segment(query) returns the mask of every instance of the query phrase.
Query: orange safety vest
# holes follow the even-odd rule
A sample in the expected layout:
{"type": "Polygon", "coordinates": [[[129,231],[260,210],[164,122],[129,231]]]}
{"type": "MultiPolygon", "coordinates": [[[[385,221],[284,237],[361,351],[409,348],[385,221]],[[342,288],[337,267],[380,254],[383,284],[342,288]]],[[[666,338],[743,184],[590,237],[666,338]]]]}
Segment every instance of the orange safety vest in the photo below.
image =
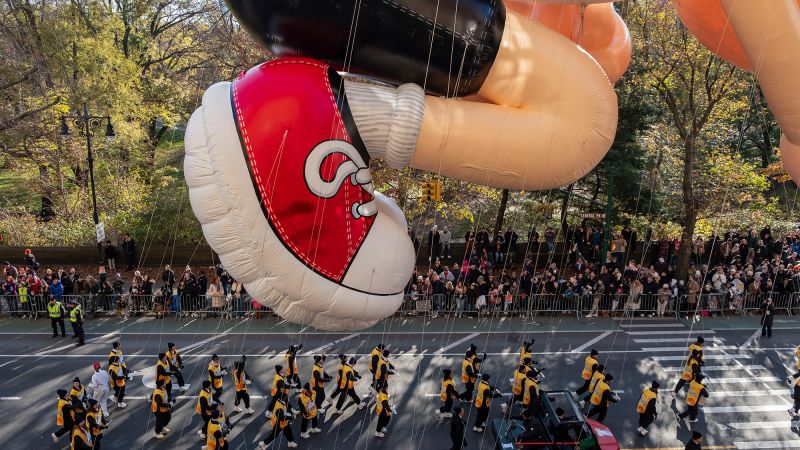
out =
{"type": "Polygon", "coordinates": [[[605,380],[599,380],[596,385],[595,390],[590,397],[590,401],[592,405],[598,406],[600,405],[603,397],[604,393],[610,389],[609,385],[607,384],[605,380]]]}
{"type": "Polygon", "coordinates": [[[525,372],[521,372],[517,369],[514,373],[514,384],[512,388],[513,395],[518,395],[522,394],[524,381],[528,378],[525,372]]]}
{"type": "Polygon", "coordinates": [[[282,393],[286,393],[289,391],[286,387],[286,380],[284,376],[280,373],[276,373],[273,378],[272,386],[271,390],[271,394],[274,398],[278,393],[278,382],[283,380],[283,386],[284,386],[281,390],[282,393]]]}
{"type": "MultiPolygon", "coordinates": [[[[377,402],[375,411],[376,415],[380,416],[384,411],[383,402],[389,400],[389,395],[383,392],[380,392],[377,397],[377,402]]],[[[386,414],[390,416],[392,415],[391,409],[386,410],[386,414]]]]}
{"type": "Polygon", "coordinates": [[[477,379],[476,377],[470,377],[467,372],[467,367],[472,367],[474,371],[477,371],[474,366],[473,361],[469,358],[465,358],[462,362],[462,372],[461,377],[462,383],[473,382],[474,384],[477,379]]]}
{"type": "Polygon", "coordinates": [[[118,377],[114,379],[115,386],[120,387],[125,386],[125,378],[120,372],[123,368],[118,364],[111,364],[108,370],[109,374],[113,374],[113,378],[118,377]]]}
{"type": "Polygon", "coordinates": [[[197,401],[195,410],[197,414],[204,414],[210,416],[212,411],[211,409],[204,411],[201,410],[201,399],[205,397],[210,408],[212,396],[210,392],[205,390],[206,389],[201,389],[197,401]]]}
{"type": "Polygon", "coordinates": [[[309,395],[308,395],[301,391],[299,395],[299,401],[303,406],[305,410],[304,415],[305,419],[311,419],[317,416],[318,410],[315,400],[315,394],[312,390],[309,395]]]}
{"type": "Polygon", "coordinates": [[[584,367],[582,371],[582,378],[585,380],[590,380],[593,372],[592,367],[598,364],[598,361],[592,356],[587,356],[585,359],[585,363],[584,367]]]}
{"type": "Polygon", "coordinates": [[[282,429],[287,426],[289,421],[286,417],[286,405],[282,400],[277,400],[273,409],[273,415],[270,422],[274,428],[278,423],[278,428],[282,429]],[[284,419],[278,422],[278,411],[282,411],[284,419]]]}
{"type": "Polygon", "coordinates": [[[520,349],[520,357],[518,365],[520,365],[524,364],[524,359],[527,358],[532,358],[532,352],[528,351],[526,351],[524,346],[523,345],[520,349]]]}
{"type": "Polygon", "coordinates": [[[700,397],[700,392],[704,389],[704,385],[694,380],[692,380],[690,384],[689,391],[687,395],[686,400],[687,405],[692,406],[698,404],[702,405],[703,401],[700,397]]]}
{"type": "Polygon", "coordinates": [[[235,389],[237,392],[246,391],[247,389],[245,374],[244,370],[239,369],[233,371],[232,374],[233,380],[234,378],[235,389]]]}
{"type": "Polygon", "coordinates": [[[443,401],[447,401],[447,390],[448,386],[453,386],[454,390],[455,388],[455,384],[453,380],[451,379],[445,379],[442,383],[441,388],[440,399],[443,401]]]}
{"type": "Polygon", "coordinates": [[[339,389],[345,389],[346,385],[349,389],[353,389],[354,383],[351,379],[347,384],[346,382],[348,378],[348,374],[353,374],[354,372],[353,368],[348,365],[344,365],[341,369],[342,373],[341,374],[341,378],[339,384],[339,389]]]}
{"type": "Polygon", "coordinates": [[[538,393],[538,383],[531,379],[527,379],[524,381],[523,390],[523,400],[522,402],[524,406],[530,406],[532,400],[530,391],[529,386],[532,384],[538,393]]]}
{"type": "Polygon", "coordinates": [[[77,426],[72,429],[71,449],[74,450],[76,447],[76,437],[85,444],[91,447],[92,443],[91,436],[87,434],[84,430],[77,426]]]}
{"type": "Polygon", "coordinates": [[[218,441],[214,436],[215,431],[221,431],[221,424],[224,420],[223,416],[220,416],[220,418],[216,420],[210,420],[208,424],[206,444],[207,450],[215,450],[224,446],[225,442],[225,437],[221,436],[218,441]]]}
{"type": "Polygon", "coordinates": [[[215,364],[214,364],[213,360],[208,366],[208,370],[212,373],[209,374],[209,379],[212,383],[212,386],[216,389],[222,388],[222,376],[220,372],[220,368],[219,364],[215,364]]]}
{"type": "Polygon", "coordinates": [[[161,389],[155,388],[151,396],[151,412],[169,412],[170,408],[169,406],[160,406],[156,400],[156,396],[161,396],[161,403],[166,403],[167,398],[166,389],[161,389]]]}
{"type": "Polygon", "coordinates": [[[588,391],[590,394],[594,392],[596,385],[599,380],[605,380],[605,374],[600,372],[601,371],[595,371],[595,372],[592,376],[588,391]]]}
{"type": "Polygon", "coordinates": [[[490,394],[487,398],[486,394],[490,389],[490,385],[482,380],[478,383],[477,392],[475,402],[475,407],[482,407],[485,402],[486,407],[490,407],[492,398],[490,394]]]}
{"type": "Polygon", "coordinates": [[[681,379],[685,381],[689,381],[693,379],[694,373],[694,367],[697,363],[697,361],[693,356],[689,356],[686,361],[684,369],[681,375],[681,379]]]}
{"type": "Polygon", "coordinates": [[[97,426],[92,426],[88,420],[90,417],[94,419],[95,424],[100,425],[102,420],[100,419],[101,415],[100,411],[96,412],[87,412],[86,417],[86,423],[92,436],[102,435],[102,429],[97,426]]]}
{"type": "Polygon", "coordinates": [[[324,375],[324,371],[323,367],[315,363],[312,369],[312,374],[311,378],[312,382],[312,387],[320,388],[324,388],[324,382],[320,380],[322,380],[324,375]],[[313,374],[318,374],[319,378],[318,382],[313,374]]]}
{"type": "Polygon", "coordinates": [[[63,427],[64,425],[63,409],[62,409],[64,405],[66,405],[70,404],[70,401],[60,398],[59,398],[57,406],[57,413],[56,424],[63,427]]]}
{"type": "Polygon", "coordinates": [[[642,393],[636,407],[636,411],[640,414],[644,414],[650,401],[657,398],[657,393],[652,391],[650,388],[645,388],[642,393]]]}
{"type": "Polygon", "coordinates": [[[168,363],[161,360],[158,360],[156,367],[155,376],[155,380],[156,384],[159,380],[163,380],[165,386],[171,382],[171,376],[167,375],[158,375],[158,367],[162,367],[165,372],[169,372],[169,368],[168,363]]]}

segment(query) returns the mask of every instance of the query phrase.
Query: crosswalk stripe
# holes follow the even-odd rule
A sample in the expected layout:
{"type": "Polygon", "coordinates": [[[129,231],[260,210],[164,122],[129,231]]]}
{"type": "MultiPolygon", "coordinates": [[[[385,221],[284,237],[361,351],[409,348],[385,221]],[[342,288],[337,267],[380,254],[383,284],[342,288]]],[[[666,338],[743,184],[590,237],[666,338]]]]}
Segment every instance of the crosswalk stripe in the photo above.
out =
{"type": "Polygon", "coordinates": [[[780,404],[776,405],[750,405],[734,406],[712,407],[706,407],[702,409],[705,414],[730,413],[747,412],[765,412],[786,411],[788,404],[780,404]]]}
{"type": "MultiPolygon", "coordinates": [[[[684,343],[688,346],[689,344],[694,342],[694,338],[662,338],[658,339],[632,339],[636,343],[684,343]]],[[[725,338],[711,338],[706,340],[706,342],[713,342],[720,343],[725,342],[725,338]]]]}
{"type": "Polygon", "coordinates": [[[653,323],[649,324],[645,323],[646,324],[620,324],[621,327],[626,328],[676,328],[674,327],[686,328],[685,324],[679,323],[653,323]]]}
{"type": "MultiPolygon", "coordinates": [[[[669,352],[686,351],[686,347],[643,347],[643,350],[649,352],[669,352]]],[[[738,350],[739,346],[725,345],[719,346],[713,346],[704,348],[704,354],[711,351],[734,350],[738,350]]]]}
{"type": "Polygon", "coordinates": [[[737,383],[742,383],[765,382],[777,382],[782,381],[779,377],[771,376],[764,376],[760,377],[739,377],[717,378],[707,378],[703,380],[703,384],[714,384],[737,383]]]}
{"type": "Polygon", "coordinates": [[[689,330],[650,330],[646,331],[626,331],[627,334],[636,336],[637,335],[672,335],[693,336],[693,340],[699,335],[716,334],[716,331],[712,330],[688,331],[689,330]]]}
{"type": "Polygon", "coordinates": [[[796,449],[800,448],[800,440],[790,440],[792,441],[783,440],[781,441],[765,441],[751,442],[733,441],[736,448],[741,450],[758,449],[796,449]]]}
{"type": "Polygon", "coordinates": [[[732,428],[740,430],[763,429],[783,428],[787,429],[800,427],[800,423],[787,419],[782,421],[760,422],[729,423],[728,425],[732,428]]]}
{"type": "Polygon", "coordinates": [[[777,389],[773,390],[761,390],[739,391],[729,391],[714,389],[714,398],[739,397],[746,397],[753,396],[751,397],[768,396],[788,396],[792,394],[789,390],[781,390],[777,389]]]}
{"type": "MultiPolygon", "coordinates": [[[[750,359],[753,357],[750,355],[743,354],[739,355],[704,355],[704,360],[717,360],[740,359],[750,359]]],[[[666,356],[656,356],[652,357],[653,360],[658,361],[682,361],[686,359],[686,356],[682,355],[668,355],[666,356]]]]}
{"type": "MultiPolygon", "coordinates": [[[[759,365],[743,365],[739,366],[703,366],[702,368],[703,372],[710,371],[717,371],[750,370],[766,370],[765,366],[759,365]]],[[[671,372],[678,372],[683,371],[684,367],[666,367],[661,369],[664,371],[671,372]]]]}

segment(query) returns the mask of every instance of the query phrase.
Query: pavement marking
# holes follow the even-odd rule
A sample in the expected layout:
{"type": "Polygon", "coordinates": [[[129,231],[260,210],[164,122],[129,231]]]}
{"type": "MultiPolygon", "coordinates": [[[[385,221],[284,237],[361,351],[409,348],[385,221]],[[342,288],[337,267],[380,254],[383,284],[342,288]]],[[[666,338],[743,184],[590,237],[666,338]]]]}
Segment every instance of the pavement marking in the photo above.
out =
{"type": "MultiPolygon", "coordinates": [[[[695,338],[688,337],[684,338],[672,338],[650,339],[632,339],[636,343],[687,343],[685,344],[693,343],[694,339],[695,338]]],[[[705,341],[708,342],[713,342],[720,343],[725,342],[725,338],[710,338],[705,341]]]]}
{"type": "Polygon", "coordinates": [[[434,355],[441,355],[448,350],[456,346],[473,339],[481,334],[480,332],[476,332],[469,335],[452,343],[433,352],[434,355]]]}
{"type": "Polygon", "coordinates": [[[572,353],[579,353],[584,351],[591,346],[596,343],[612,334],[612,331],[606,331],[600,335],[580,346],[572,350],[572,353]]]}
{"type": "Polygon", "coordinates": [[[734,406],[712,407],[703,407],[702,410],[705,414],[730,413],[738,413],[745,412],[743,413],[760,412],[772,412],[781,411],[786,412],[786,409],[791,405],[785,404],[780,404],[776,405],[750,405],[734,406]]]}
{"type": "Polygon", "coordinates": [[[751,397],[774,396],[787,396],[791,394],[791,391],[789,389],[783,390],[761,390],[739,391],[727,391],[714,389],[714,396],[718,398],[720,397],[724,398],[729,397],[751,397]]]}
{"type": "Polygon", "coordinates": [[[760,336],[760,330],[756,329],[752,335],[739,347],[740,351],[748,348],[756,342],[756,341],[760,336]]]}
{"type": "Polygon", "coordinates": [[[793,440],[791,441],[784,440],[780,441],[768,441],[750,442],[734,441],[735,448],[743,450],[750,449],[796,449],[800,448],[800,440],[793,440]]]}
{"type": "Polygon", "coordinates": [[[621,327],[626,328],[673,328],[675,327],[686,328],[686,325],[679,323],[653,323],[651,324],[620,324],[621,327]]]}
{"type": "Polygon", "coordinates": [[[214,335],[201,341],[184,346],[179,350],[183,353],[186,353],[194,349],[202,346],[208,343],[223,337],[229,335],[234,328],[240,324],[238,323],[231,327],[220,333],[214,335]]]}
{"type": "Polygon", "coordinates": [[[716,334],[716,331],[712,330],[701,330],[697,331],[681,330],[651,330],[647,331],[625,331],[627,334],[632,335],[679,335],[684,336],[695,335],[712,334],[716,334]]]}
{"type": "Polygon", "coordinates": [[[198,320],[195,318],[180,327],[176,329],[176,331],[182,329],[192,323],[198,320]]]}
{"type": "MultiPolygon", "coordinates": [[[[688,349],[685,347],[646,347],[642,349],[647,352],[675,352],[679,351],[684,352],[688,349]]],[[[711,351],[718,350],[737,350],[740,348],[738,346],[728,345],[723,345],[719,346],[704,348],[704,353],[711,351]]]]}
{"type": "Polygon", "coordinates": [[[308,351],[303,355],[308,356],[313,355],[331,347],[336,344],[358,337],[362,333],[354,333],[344,337],[323,345],[308,351]]]}
{"type": "MultiPolygon", "coordinates": [[[[766,370],[768,369],[761,365],[744,365],[740,366],[703,366],[702,369],[703,372],[710,371],[722,371],[745,370],[766,370]]],[[[668,372],[682,372],[684,369],[684,367],[665,367],[660,370],[668,372]]]]}
{"type": "Polygon", "coordinates": [[[784,381],[781,378],[773,376],[766,376],[762,377],[756,377],[756,380],[752,377],[740,377],[718,378],[708,378],[704,379],[704,384],[714,384],[737,383],[751,383],[755,381],[764,382],[777,382],[784,381]]]}
{"type": "MultiPolygon", "coordinates": [[[[440,397],[441,394],[439,393],[425,393],[424,396],[427,397],[440,397]]],[[[504,392],[502,392],[501,395],[503,397],[508,397],[512,396],[512,393],[504,392]]]]}
{"type": "Polygon", "coordinates": [[[20,400],[23,398],[21,397],[0,397],[0,401],[15,401],[20,400]]]}
{"type": "Polygon", "coordinates": [[[117,335],[121,332],[117,331],[113,331],[104,335],[90,339],[85,341],[87,343],[85,344],[94,343],[117,335]]]}
{"type": "MultiPolygon", "coordinates": [[[[58,347],[53,348],[48,350],[44,350],[36,353],[32,356],[47,356],[51,353],[72,348],[76,348],[76,343],[73,342],[73,343],[58,347]]],[[[63,355],[57,355],[60,356],[65,356],[63,355]]]]}
{"type": "Polygon", "coordinates": [[[800,424],[796,421],[792,421],[789,419],[780,421],[762,422],[727,423],[727,425],[735,429],[741,430],[762,429],[789,428],[790,429],[797,428],[800,424]]]}
{"type": "MultiPolygon", "coordinates": [[[[754,356],[745,354],[739,355],[704,355],[704,360],[717,360],[740,359],[750,359],[754,356]]],[[[680,355],[670,355],[668,356],[656,356],[652,357],[653,360],[658,361],[684,361],[686,358],[686,356],[680,355]]]]}

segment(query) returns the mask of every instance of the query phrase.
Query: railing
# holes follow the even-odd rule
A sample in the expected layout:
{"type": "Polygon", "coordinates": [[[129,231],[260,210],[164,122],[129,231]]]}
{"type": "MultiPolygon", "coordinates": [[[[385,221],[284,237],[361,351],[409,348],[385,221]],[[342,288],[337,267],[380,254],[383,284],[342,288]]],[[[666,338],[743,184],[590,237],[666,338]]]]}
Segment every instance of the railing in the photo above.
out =
{"type": "MultiPolygon", "coordinates": [[[[538,316],[572,315],[579,319],[595,317],[668,317],[675,318],[695,316],[710,317],[754,315],[767,298],[771,298],[777,313],[796,314],[800,308],[800,293],[773,294],[704,294],[677,296],[658,294],[644,294],[636,296],[625,294],[562,294],[515,295],[509,298],[501,295],[495,296],[406,295],[396,314],[436,317],[444,315],[456,317],[483,317],[516,316],[532,319],[538,316]]],[[[203,295],[165,296],[118,294],[85,294],[81,295],[63,295],[60,299],[65,308],[70,301],[80,304],[85,315],[91,318],[100,315],[115,315],[119,317],[152,316],[169,318],[194,317],[240,318],[247,316],[261,317],[274,315],[270,309],[259,304],[246,294],[238,296],[231,295],[214,297],[203,295]]],[[[30,295],[22,302],[18,296],[0,296],[0,314],[16,317],[48,317],[47,308],[48,299],[41,295],[30,295]]]]}

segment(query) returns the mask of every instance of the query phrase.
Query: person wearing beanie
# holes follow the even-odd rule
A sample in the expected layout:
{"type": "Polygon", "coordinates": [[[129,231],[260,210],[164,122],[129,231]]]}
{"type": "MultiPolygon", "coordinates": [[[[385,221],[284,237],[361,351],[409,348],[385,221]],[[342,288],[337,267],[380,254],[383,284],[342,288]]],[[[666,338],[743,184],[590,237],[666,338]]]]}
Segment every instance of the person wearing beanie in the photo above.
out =
{"type": "Polygon", "coordinates": [[[489,415],[490,408],[493,397],[499,397],[501,394],[495,387],[489,384],[490,376],[489,374],[482,374],[476,389],[474,404],[477,409],[476,418],[473,428],[473,431],[478,432],[483,432],[486,426],[486,421],[489,415]]]}
{"type": "Polygon", "coordinates": [[[234,404],[234,411],[241,412],[243,411],[247,414],[253,414],[254,410],[250,406],[250,399],[247,386],[252,383],[252,379],[245,370],[246,357],[242,355],[241,360],[234,362],[232,374],[234,382],[236,396],[234,404]],[[239,406],[241,402],[244,406],[244,410],[239,406]]]}
{"type": "Polygon", "coordinates": [[[86,426],[91,435],[92,443],[92,449],[100,449],[104,429],[108,428],[107,422],[103,419],[99,403],[94,399],[90,399],[88,402],[88,408],[86,416],[86,426]]]}
{"type": "Polygon", "coordinates": [[[67,395],[67,391],[63,389],[59,389],[57,392],[58,398],[57,402],[56,425],[60,428],[55,432],[50,434],[54,443],[57,443],[60,437],[71,432],[75,425],[73,420],[72,407],[72,403],[67,395]]]}
{"type": "Polygon", "coordinates": [[[48,315],[50,319],[53,333],[52,337],[57,339],[59,327],[60,328],[61,336],[66,338],[64,319],[67,313],[62,303],[57,301],[55,297],[50,296],[49,301],[47,305],[48,315]]]}
{"type": "Polygon", "coordinates": [[[72,386],[69,392],[69,395],[76,421],[79,418],[85,418],[86,407],[86,403],[89,399],[84,386],[81,383],[79,377],[75,377],[73,380],[72,386]]]}
{"type": "Polygon", "coordinates": [[[124,408],[127,406],[123,401],[125,394],[125,388],[127,380],[125,373],[125,371],[120,364],[118,356],[113,356],[109,358],[109,364],[108,373],[110,377],[112,386],[114,390],[114,394],[111,398],[118,408],[124,408]]]}
{"type": "Polygon", "coordinates": [[[660,385],[657,381],[653,380],[651,386],[644,388],[636,407],[636,410],[639,415],[639,426],[637,430],[643,437],[648,433],[647,429],[657,416],[657,396],[660,385]]]}
{"type": "Polygon", "coordinates": [[[394,412],[394,406],[389,401],[390,397],[388,393],[388,385],[382,384],[377,396],[377,401],[375,411],[377,418],[377,422],[375,436],[381,438],[385,437],[388,425],[394,412]]]}
{"type": "MultiPolygon", "coordinates": [[[[524,341],[520,349],[520,356],[519,360],[518,365],[527,364],[523,361],[527,358],[532,360],[532,346],[535,342],[535,339],[531,339],[530,342],[524,341]]],[[[533,364],[537,364],[534,361],[533,364]]]]}
{"type": "Polygon", "coordinates": [[[88,428],[86,420],[83,416],[75,418],[75,425],[72,430],[71,439],[71,450],[93,450],[94,448],[92,440],[92,436],[88,428]]]}
{"type": "Polygon", "coordinates": [[[540,413],[540,403],[537,401],[538,397],[538,377],[541,372],[535,369],[531,369],[526,374],[527,379],[523,380],[522,395],[521,401],[525,412],[528,411],[531,415],[540,413]]]}
{"type": "Polygon", "coordinates": [[[372,385],[375,386],[375,379],[379,361],[382,357],[385,346],[383,343],[379,343],[370,353],[369,370],[372,375],[373,382],[372,385]]]}
{"type": "Polygon", "coordinates": [[[685,363],[684,369],[679,380],[671,394],[673,398],[676,398],[677,393],[697,375],[701,372],[702,361],[699,356],[702,351],[695,348],[691,350],[691,353],[685,363]]]}
{"type": "Polygon", "coordinates": [[[466,430],[466,424],[463,418],[464,414],[464,409],[460,407],[455,407],[453,410],[450,426],[450,437],[452,445],[451,450],[461,450],[467,447],[467,442],[465,438],[466,430]]]}
{"type": "Polygon", "coordinates": [[[176,380],[178,384],[179,389],[183,392],[187,389],[182,372],[184,366],[176,344],[172,343],[168,343],[168,348],[166,355],[169,368],[176,380]]]}
{"type": "Polygon", "coordinates": [[[336,388],[333,393],[329,397],[329,402],[332,406],[334,399],[342,395],[344,391],[340,386],[342,385],[342,376],[345,370],[346,362],[346,356],[342,354],[338,354],[338,358],[340,362],[337,371],[337,375],[335,381],[336,388]]]}
{"type": "Polygon", "coordinates": [[[513,377],[512,394],[507,403],[502,403],[501,408],[504,414],[517,402],[522,402],[523,396],[523,390],[525,382],[527,379],[527,373],[529,369],[526,365],[520,364],[518,368],[514,372],[513,377]]]}
{"type": "Polygon", "coordinates": [[[287,394],[280,393],[277,398],[274,408],[270,417],[270,422],[273,427],[268,437],[258,444],[260,450],[265,450],[282,432],[286,439],[288,448],[295,448],[298,446],[294,441],[290,422],[293,418],[292,412],[287,409],[287,394]]]}
{"type": "MultiPolygon", "coordinates": [[[[85,340],[84,342],[85,335],[83,327],[83,314],[81,306],[73,300],[70,300],[68,307],[69,318],[73,332],[73,337],[78,339],[77,347],[85,345],[85,340]]],[[[60,299],[60,295],[53,293],[58,287],[63,293],[63,289],[58,282],[58,278],[56,278],[54,282],[54,287],[51,288],[51,292],[56,299],[60,299]]]]}
{"type": "Polygon", "coordinates": [[[227,368],[220,365],[219,357],[215,354],[213,354],[207,369],[208,373],[209,381],[211,381],[213,390],[213,400],[220,403],[220,398],[223,392],[223,376],[227,374],[227,368]]]}
{"type": "Polygon", "coordinates": [[[101,366],[99,362],[95,362],[93,365],[94,372],[91,379],[89,386],[92,393],[92,399],[96,400],[99,404],[103,417],[109,417],[107,402],[111,385],[111,377],[107,370],[101,370],[101,366]]]}
{"type": "Polygon", "coordinates": [[[285,358],[287,373],[286,379],[288,384],[294,389],[299,388],[301,383],[299,377],[296,359],[298,351],[302,349],[303,345],[301,344],[297,346],[291,344],[284,356],[285,358]]]}
{"type": "Polygon", "coordinates": [[[320,414],[324,414],[326,408],[325,383],[330,382],[333,378],[325,372],[323,367],[326,357],[323,355],[316,355],[314,358],[314,362],[311,373],[311,385],[315,395],[315,401],[319,402],[318,408],[320,414]]]}
{"type": "Polygon", "coordinates": [[[167,393],[165,389],[165,385],[163,380],[158,380],[155,388],[151,396],[151,411],[155,416],[155,424],[154,437],[159,440],[163,439],[165,437],[164,433],[171,431],[167,427],[171,419],[171,404],[167,393]]]}
{"type": "Polygon", "coordinates": [[[155,380],[156,384],[161,380],[170,402],[175,402],[172,392],[172,383],[171,379],[172,373],[169,368],[169,363],[165,353],[159,353],[155,373],[155,380]]]}
{"type": "Polygon", "coordinates": [[[695,343],[691,344],[688,349],[688,354],[692,354],[694,350],[698,350],[699,354],[698,355],[698,359],[702,361],[704,355],[703,354],[703,345],[705,341],[705,340],[702,336],[698,336],[695,343]]]}
{"type": "Polygon", "coordinates": [[[611,388],[611,383],[614,378],[611,373],[605,375],[604,379],[597,382],[593,393],[590,398],[590,404],[592,405],[587,416],[589,417],[597,416],[597,421],[601,423],[603,422],[607,414],[610,403],[617,403],[619,399],[613,392],[611,388]]]}
{"type": "MultiPolygon", "coordinates": [[[[377,362],[377,369],[373,376],[373,382],[372,386],[375,392],[375,397],[373,398],[377,401],[378,394],[383,386],[388,385],[388,377],[395,374],[394,367],[389,360],[390,350],[384,349],[377,362]]],[[[359,407],[359,409],[372,404],[373,397],[370,393],[368,401],[362,401],[359,407]]]]}
{"type": "Polygon", "coordinates": [[[225,414],[221,403],[213,404],[213,408],[208,426],[205,450],[228,450],[228,444],[225,438],[229,432],[231,425],[225,414]]]}
{"type": "Polygon", "coordinates": [[[689,416],[689,420],[692,424],[698,422],[697,416],[699,406],[703,405],[705,401],[709,396],[706,386],[702,383],[704,376],[703,374],[696,374],[689,386],[689,391],[686,398],[687,410],[679,414],[676,411],[676,417],[680,423],[685,417],[689,416]]]}
{"type": "Polygon", "coordinates": [[[301,438],[309,438],[311,433],[319,433],[322,431],[318,427],[318,418],[319,410],[316,401],[316,394],[311,388],[311,383],[305,383],[298,397],[298,404],[302,420],[301,421],[301,438]],[[311,425],[311,429],[308,428],[309,422],[311,425]]]}
{"type": "Polygon", "coordinates": [[[282,365],[275,365],[275,374],[273,378],[271,390],[271,400],[267,408],[266,417],[271,419],[272,410],[274,409],[280,395],[288,394],[288,390],[285,372],[282,365]]]}
{"type": "Polygon", "coordinates": [[[343,367],[339,386],[342,391],[337,402],[334,414],[342,414],[345,400],[349,396],[353,401],[355,405],[361,406],[362,400],[356,393],[354,385],[356,381],[362,378],[354,368],[356,361],[354,357],[351,357],[343,367]]]}
{"type": "Polygon", "coordinates": [[[206,433],[213,409],[212,407],[211,380],[204,380],[202,384],[202,388],[199,393],[197,402],[195,412],[201,416],[203,424],[200,430],[198,430],[198,435],[200,435],[201,439],[206,439],[206,433]]]}
{"type": "Polygon", "coordinates": [[[472,401],[475,388],[475,384],[479,377],[479,369],[481,361],[476,355],[473,350],[474,344],[466,353],[461,368],[461,380],[464,385],[465,389],[459,396],[459,399],[463,401],[472,401]]]}
{"type": "Polygon", "coordinates": [[[691,439],[686,443],[685,450],[702,450],[702,445],[703,435],[697,431],[693,431],[691,439]]]}
{"type": "MultiPolygon", "coordinates": [[[[122,372],[125,377],[129,377],[129,371],[126,364],[121,345],[119,341],[115,341],[112,345],[112,349],[111,349],[107,358],[107,362],[110,366],[112,364],[112,360],[115,356],[118,360],[119,365],[122,369],[122,372]]],[[[132,376],[130,379],[132,380],[132,376]]]]}
{"type": "Polygon", "coordinates": [[[451,412],[453,409],[453,401],[459,397],[455,387],[455,383],[452,377],[452,373],[451,369],[443,369],[443,379],[441,385],[440,398],[445,404],[437,410],[436,413],[437,418],[451,418],[453,414],[451,412]]]}
{"type": "Polygon", "coordinates": [[[584,381],[583,385],[575,391],[576,396],[579,397],[588,391],[593,375],[599,365],[598,358],[599,352],[595,349],[591,349],[590,354],[585,359],[584,367],[581,373],[582,378],[584,381]]]}
{"type": "Polygon", "coordinates": [[[593,393],[596,388],[597,382],[605,379],[605,366],[602,364],[598,364],[596,369],[592,375],[592,377],[590,381],[589,388],[585,394],[580,400],[581,402],[585,402],[585,412],[588,412],[588,409],[591,404],[589,401],[593,393]]]}

